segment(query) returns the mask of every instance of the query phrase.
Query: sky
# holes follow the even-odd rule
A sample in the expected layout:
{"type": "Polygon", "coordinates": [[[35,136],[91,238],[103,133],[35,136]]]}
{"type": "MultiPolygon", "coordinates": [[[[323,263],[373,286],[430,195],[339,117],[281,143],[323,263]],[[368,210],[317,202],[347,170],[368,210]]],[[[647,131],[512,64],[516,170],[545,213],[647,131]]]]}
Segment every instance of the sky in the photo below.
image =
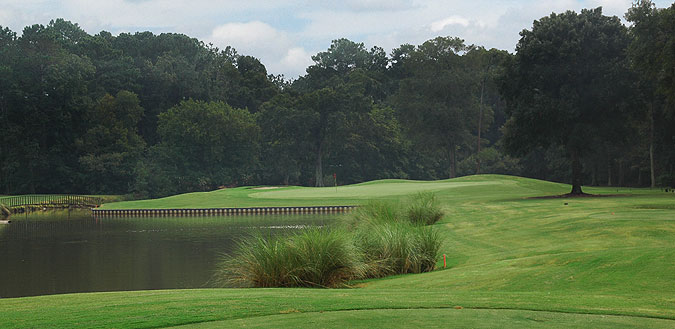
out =
{"type": "MultiPolygon", "coordinates": [[[[364,43],[367,48],[378,46],[389,52],[403,44],[418,45],[437,36],[461,37],[466,43],[513,52],[523,29],[531,29],[533,21],[553,13],[603,6],[603,14],[622,17],[631,5],[631,0],[433,0],[426,1],[408,0],[344,0],[340,1],[304,0],[273,1],[254,0],[0,0],[0,26],[7,27],[20,34],[24,27],[33,24],[48,24],[51,19],[62,18],[78,24],[91,35],[104,30],[115,34],[141,31],[182,33],[223,49],[228,45],[234,47],[240,54],[253,56],[261,60],[270,74],[282,74],[289,80],[304,74],[307,67],[312,64],[311,56],[328,48],[332,40],[342,38],[364,43]]],[[[664,0],[655,0],[657,7],[668,7],[672,3],[664,0]]]]}

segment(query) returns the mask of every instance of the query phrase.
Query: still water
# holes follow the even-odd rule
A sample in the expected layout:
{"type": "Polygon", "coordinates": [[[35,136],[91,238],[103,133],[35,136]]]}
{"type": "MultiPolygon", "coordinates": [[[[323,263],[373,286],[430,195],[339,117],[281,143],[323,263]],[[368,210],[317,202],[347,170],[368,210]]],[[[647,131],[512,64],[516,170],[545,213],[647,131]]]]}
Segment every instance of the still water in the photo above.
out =
{"type": "Polygon", "coordinates": [[[64,210],[15,215],[10,224],[0,226],[0,297],[12,297],[81,292],[207,287],[221,255],[232,251],[237,241],[257,232],[270,235],[287,234],[306,227],[331,225],[340,215],[280,215],[132,218],[94,218],[88,210],[64,210]]]}

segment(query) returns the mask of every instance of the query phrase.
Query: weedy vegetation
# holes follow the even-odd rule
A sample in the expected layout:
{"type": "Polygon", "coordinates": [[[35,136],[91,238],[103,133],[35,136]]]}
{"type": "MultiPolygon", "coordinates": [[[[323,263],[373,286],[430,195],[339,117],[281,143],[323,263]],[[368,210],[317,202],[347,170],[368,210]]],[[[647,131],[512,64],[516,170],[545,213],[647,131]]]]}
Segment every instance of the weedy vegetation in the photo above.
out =
{"type": "Polygon", "coordinates": [[[383,277],[390,275],[429,272],[435,269],[443,239],[435,228],[427,226],[439,220],[444,215],[436,204],[435,197],[432,193],[420,193],[412,198],[407,206],[378,201],[371,201],[347,218],[343,224],[335,228],[312,228],[287,237],[273,238],[259,234],[240,242],[236,252],[224,257],[213,281],[220,286],[251,287],[317,287],[328,288],[345,287],[350,280],[383,277]]]}

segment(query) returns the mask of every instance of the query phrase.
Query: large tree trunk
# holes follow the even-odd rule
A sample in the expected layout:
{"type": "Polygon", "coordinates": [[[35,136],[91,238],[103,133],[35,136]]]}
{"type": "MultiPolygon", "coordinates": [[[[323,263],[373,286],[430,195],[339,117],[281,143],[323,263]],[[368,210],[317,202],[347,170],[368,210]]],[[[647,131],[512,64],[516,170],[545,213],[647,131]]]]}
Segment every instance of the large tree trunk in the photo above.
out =
{"type": "Polygon", "coordinates": [[[623,163],[623,159],[619,159],[618,164],[619,166],[618,171],[619,169],[619,174],[618,186],[620,187],[624,186],[624,172],[623,163]]]}
{"type": "Polygon", "coordinates": [[[455,178],[456,176],[456,164],[455,145],[451,146],[449,151],[450,153],[450,178],[455,178]]]}
{"type": "Polygon", "coordinates": [[[484,95],[485,77],[481,84],[480,102],[479,107],[478,126],[477,137],[477,141],[476,164],[476,174],[480,174],[480,168],[481,164],[479,154],[481,151],[481,135],[482,125],[483,107],[484,95]]]}
{"type": "Polygon", "coordinates": [[[29,169],[30,174],[30,178],[29,189],[30,194],[35,194],[35,182],[34,173],[34,169],[32,165],[29,165],[30,171],[29,169]]]}
{"type": "Polygon", "coordinates": [[[582,167],[580,159],[578,150],[573,148],[570,152],[572,169],[572,189],[570,194],[574,195],[578,195],[583,194],[582,189],[582,167]]]}
{"type": "Polygon", "coordinates": [[[654,113],[653,104],[651,104],[650,117],[650,130],[649,145],[650,167],[650,174],[651,182],[650,187],[653,188],[655,187],[655,180],[654,157],[654,125],[655,127],[654,118],[654,113]]]}
{"type": "Polygon", "coordinates": [[[317,152],[317,156],[315,166],[315,186],[318,187],[322,187],[324,186],[323,182],[322,161],[322,148],[320,144],[317,152]]]}

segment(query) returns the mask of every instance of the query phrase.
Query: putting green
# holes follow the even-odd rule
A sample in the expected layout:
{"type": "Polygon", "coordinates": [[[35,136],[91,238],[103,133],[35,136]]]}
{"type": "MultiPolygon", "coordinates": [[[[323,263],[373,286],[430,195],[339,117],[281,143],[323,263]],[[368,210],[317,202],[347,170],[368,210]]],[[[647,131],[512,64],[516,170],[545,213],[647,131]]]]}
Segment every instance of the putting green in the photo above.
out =
{"type": "Polygon", "coordinates": [[[344,186],[315,188],[295,189],[279,189],[249,194],[249,197],[265,199],[340,199],[367,198],[387,198],[393,196],[403,196],[425,191],[436,192],[445,190],[476,186],[482,186],[508,184],[514,183],[510,181],[497,182],[483,181],[436,181],[432,182],[414,181],[383,180],[373,184],[361,184],[344,186]]]}

